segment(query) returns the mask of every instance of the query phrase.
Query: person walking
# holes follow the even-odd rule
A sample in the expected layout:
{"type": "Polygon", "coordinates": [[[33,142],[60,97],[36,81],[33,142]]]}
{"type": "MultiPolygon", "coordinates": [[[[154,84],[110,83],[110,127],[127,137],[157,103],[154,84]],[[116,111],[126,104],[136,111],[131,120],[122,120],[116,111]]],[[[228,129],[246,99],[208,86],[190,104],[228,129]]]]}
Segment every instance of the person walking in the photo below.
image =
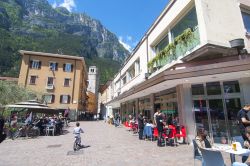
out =
{"type": "Polygon", "coordinates": [[[140,113],[138,117],[138,123],[139,135],[139,139],[142,140],[143,138],[143,133],[144,125],[144,121],[142,113],[140,113]]]}
{"type": "Polygon", "coordinates": [[[162,141],[161,143],[162,139],[163,130],[164,126],[163,119],[160,109],[159,112],[157,116],[156,117],[156,122],[158,133],[158,137],[157,146],[162,146],[162,141]]]}
{"type": "Polygon", "coordinates": [[[250,126],[250,120],[247,114],[248,112],[249,110],[250,112],[250,104],[245,104],[243,108],[237,113],[237,119],[240,131],[241,134],[245,142],[247,139],[247,138],[245,134],[245,131],[246,127],[250,126]]]}

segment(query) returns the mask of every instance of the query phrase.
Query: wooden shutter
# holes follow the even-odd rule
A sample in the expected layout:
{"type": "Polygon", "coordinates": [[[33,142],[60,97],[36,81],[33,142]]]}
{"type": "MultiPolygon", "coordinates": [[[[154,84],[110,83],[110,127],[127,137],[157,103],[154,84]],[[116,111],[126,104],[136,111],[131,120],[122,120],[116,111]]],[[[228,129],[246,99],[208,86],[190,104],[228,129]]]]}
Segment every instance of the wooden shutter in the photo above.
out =
{"type": "Polygon", "coordinates": [[[63,64],[63,71],[65,71],[66,64],[63,64]]]}
{"type": "Polygon", "coordinates": [[[53,94],[52,96],[51,103],[54,103],[55,99],[55,95],[53,94]]]}
{"type": "Polygon", "coordinates": [[[71,72],[73,72],[73,64],[71,64],[71,72]]]}
{"type": "Polygon", "coordinates": [[[64,96],[60,95],[60,103],[62,103],[62,97],[64,96]]]}
{"type": "Polygon", "coordinates": [[[39,67],[37,68],[41,69],[41,61],[39,61],[39,67]]]}
{"type": "Polygon", "coordinates": [[[33,60],[30,60],[29,65],[30,68],[32,68],[32,66],[33,60]]]}
{"type": "Polygon", "coordinates": [[[71,98],[69,94],[68,96],[68,103],[70,103],[70,98],[71,98]]]}
{"type": "Polygon", "coordinates": [[[58,68],[58,63],[56,63],[55,65],[55,69],[57,72],[58,68]]]}

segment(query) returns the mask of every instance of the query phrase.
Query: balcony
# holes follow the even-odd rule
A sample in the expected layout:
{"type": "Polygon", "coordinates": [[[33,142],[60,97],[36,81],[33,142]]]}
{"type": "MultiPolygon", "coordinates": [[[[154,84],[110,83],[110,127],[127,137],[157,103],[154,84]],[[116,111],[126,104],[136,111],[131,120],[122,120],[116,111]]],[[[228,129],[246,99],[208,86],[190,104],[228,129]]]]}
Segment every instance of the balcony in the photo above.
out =
{"type": "Polygon", "coordinates": [[[160,51],[152,60],[148,62],[148,66],[150,73],[153,73],[167,64],[169,64],[174,61],[181,58],[181,57],[185,57],[189,51],[190,51],[200,44],[200,39],[198,26],[193,29],[189,28],[187,29],[180,35],[175,38],[173,43],[171,43],[164,48],[164,50],[160,51]]]}
{"type": "Polygon", "coordinates": [[[44,88],[48,90],[53,90],[54,89],[54,85],[48,85],[44,88]]]}

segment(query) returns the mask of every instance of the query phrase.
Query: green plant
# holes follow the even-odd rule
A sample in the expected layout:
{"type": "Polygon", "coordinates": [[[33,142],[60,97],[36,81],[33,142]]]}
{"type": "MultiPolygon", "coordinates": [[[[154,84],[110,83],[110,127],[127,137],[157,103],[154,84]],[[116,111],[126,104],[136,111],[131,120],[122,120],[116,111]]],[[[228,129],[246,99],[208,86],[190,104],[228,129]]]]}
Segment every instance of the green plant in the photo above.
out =
{"type": "Polygon", "coordinates": [[[171,60],[175,60],[177,59],[176,52],[176,46],[179,44],[184,44],[186,47],[188,43],[193,37],[193,33],[191,29],[192,28],[189,28],[185,30],[184,29],[183,33],[176,37],[172,43],[170,43],[161,51],[152,59],[148,62],[148,67],[150,71],[152,71],[154,67],[154,65],[160,61],[164,58],[165,58],[167,62],[170,62],[171,60]],[[172,55],[172,58],[169,57],[172,55]]]}

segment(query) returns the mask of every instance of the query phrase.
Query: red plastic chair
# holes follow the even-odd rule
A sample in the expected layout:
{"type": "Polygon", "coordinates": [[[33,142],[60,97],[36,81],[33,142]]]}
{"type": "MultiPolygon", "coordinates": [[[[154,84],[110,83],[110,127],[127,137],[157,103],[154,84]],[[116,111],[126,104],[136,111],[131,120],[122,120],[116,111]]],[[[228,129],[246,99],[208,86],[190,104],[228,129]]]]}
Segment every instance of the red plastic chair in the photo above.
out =
{"type": "Polygon", "coordinates": [[[183,142],[185,142],[186,136],[186,130],[184,126],[181,126],[181,128],[180,133],[175,135],[178,139],[183,138],[183,142]]]}
{"type": "Polygon", "coordinates": [[[159,133],[158,135],[158,129],[155,127],[153,130],[153,136],[154,138],[158,138],[159,133]]]}
{"type": "Polygon", "coordinates": [[[174,142],[175,147],[177,145],[176,142],[176,127],[172,125],[169,125],[169,129],[171,129],[171,130],[168,136],[170,140],[171,138],[174,142]]]}

